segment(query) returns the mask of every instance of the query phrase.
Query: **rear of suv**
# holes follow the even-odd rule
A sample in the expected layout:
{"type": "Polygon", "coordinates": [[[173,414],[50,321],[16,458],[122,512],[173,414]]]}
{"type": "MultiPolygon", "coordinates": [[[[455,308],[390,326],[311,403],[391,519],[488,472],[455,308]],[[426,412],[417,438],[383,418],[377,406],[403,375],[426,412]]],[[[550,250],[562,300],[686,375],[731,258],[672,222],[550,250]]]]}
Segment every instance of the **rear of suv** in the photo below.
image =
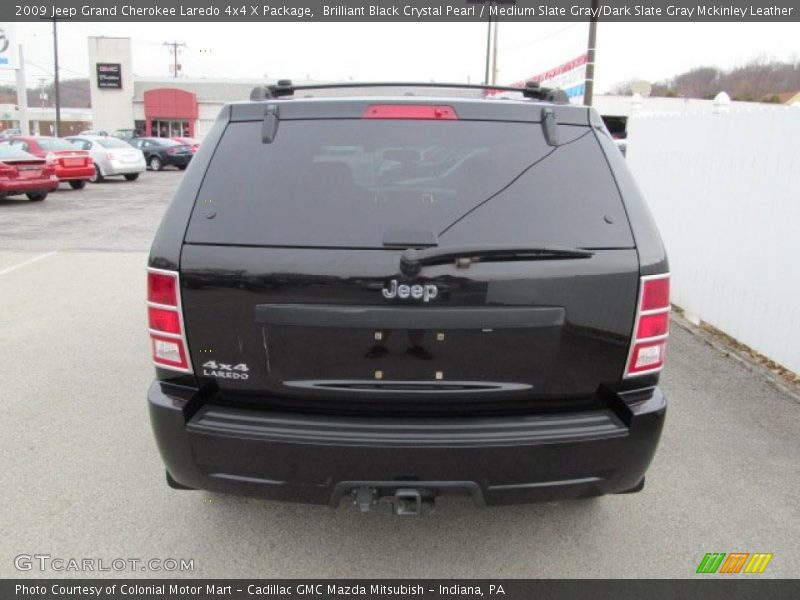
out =
{"type": "Polygon", "coordinates": [[[156,376],[148,394],[152,426],[171,487],[212,490],[334,505],[350,498],[363,510],[388,500],[398,513],[417,513],[441,494],[465,494],[480,506],[584,497],[641,490],[662,429],[667,404],[658,384],[668,330],[669,280],[666,255],[652,218],[624,160],[594,109],[561,103],[564,95],[533,86],[499,91],[516,98],[487,98],[471,85],[427,95],[432,86],[395,89],[365,87],[360,96],[324,93],[323,86],[293,87],[287,83],[258,90],[255,100],[225,106],[178,188],[151,247],[148,275],[149,325],[156,376]]]}

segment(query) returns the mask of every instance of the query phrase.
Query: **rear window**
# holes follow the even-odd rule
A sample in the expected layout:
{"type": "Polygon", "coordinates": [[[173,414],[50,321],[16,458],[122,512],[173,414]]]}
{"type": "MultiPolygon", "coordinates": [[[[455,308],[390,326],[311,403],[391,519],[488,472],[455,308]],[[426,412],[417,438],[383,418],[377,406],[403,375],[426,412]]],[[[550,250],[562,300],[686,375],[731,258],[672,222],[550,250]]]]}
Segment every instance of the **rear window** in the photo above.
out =
{"type": "Polygon", "coordinates": [[[103,147],[112,149],[115,148],[131,148],[130,144],[122,140],[114,138],[108,137],[96,141],[103,147]]]}
{"type": "Polygon", "coordinates": [[[55,151],[76,150],[75,146],[66,140],[58,138],[37,138],[36,143],[42,150],[49,151],[55,151]]]}
{"type": "Polygon", "coordinates": [[[524,244],[555,244],[593,248],[632,246],[631,233],[616,186],[598,143],[589,127],[559,125],[560,146],[554,148],[546,144],[540,124],[486,121],[358,120],[282,120],[273,143],[261,143],[261,122],[233,122],[228,125],[205,175],[185,240],[194,243],[323,247],[382,248],[385,231],[405,229],[431,231],[439,236],[440,245],[519,243],[524,244]]]}
{"type": "Polygon", "coordinates": [[[6,144],[0,144],[0,162],[4,159],[27,159],[38,160],[36,157],[16,147],[6,144]]]}

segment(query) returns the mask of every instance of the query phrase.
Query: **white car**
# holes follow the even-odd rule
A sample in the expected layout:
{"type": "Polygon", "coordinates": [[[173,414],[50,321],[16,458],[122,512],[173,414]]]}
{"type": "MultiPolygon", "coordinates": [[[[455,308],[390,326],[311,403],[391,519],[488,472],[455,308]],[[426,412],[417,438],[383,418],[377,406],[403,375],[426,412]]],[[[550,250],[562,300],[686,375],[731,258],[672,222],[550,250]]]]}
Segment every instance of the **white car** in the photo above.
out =
{"type": "Polygon", "coordinates": [[[135,148],[126,142],[115,137],[80,135],[65,138],[79,149],[89,151],[95,165],[95,175],[91,180],[94,184],[103,181],[106,177],[122,175],[129,181],[136,180],[140,174],[146,170],[145,158],[141,150],[135,148]]]}

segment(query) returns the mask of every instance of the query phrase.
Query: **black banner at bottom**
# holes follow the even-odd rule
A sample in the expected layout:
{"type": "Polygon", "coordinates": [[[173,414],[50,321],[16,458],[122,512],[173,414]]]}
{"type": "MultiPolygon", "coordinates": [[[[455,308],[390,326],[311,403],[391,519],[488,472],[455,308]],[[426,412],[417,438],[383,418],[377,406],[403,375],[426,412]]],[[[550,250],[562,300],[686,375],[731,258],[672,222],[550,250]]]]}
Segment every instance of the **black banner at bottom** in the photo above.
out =
{"type": "Polygon", "coordinates": [[[471,580],[439,579],[366,580],[212,579],[134,580],[118,579],[0,580],[0,596],[3,600],[18,599],[59,600],[170,600],[243,599],[284,600],[289,598],[332,599],[358,598],[369,599],[386,599],[471,600],[475,598],[573,600],[612,598],[616,600],[645,600],[702,598],[706,600],[735,600],[748,598],[793,599],[800,598],[800,580],[766,580],[753,576],[745,578],[703,578],[687,580],[471,580]]]}

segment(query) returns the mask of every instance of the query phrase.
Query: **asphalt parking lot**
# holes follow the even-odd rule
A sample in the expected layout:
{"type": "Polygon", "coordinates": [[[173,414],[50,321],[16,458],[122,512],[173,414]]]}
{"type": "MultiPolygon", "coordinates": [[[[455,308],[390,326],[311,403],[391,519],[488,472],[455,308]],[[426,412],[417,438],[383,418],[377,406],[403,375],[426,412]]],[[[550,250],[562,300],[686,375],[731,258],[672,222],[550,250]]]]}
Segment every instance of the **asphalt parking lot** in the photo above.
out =
{"type": "MultiPolygon", "coordinates": [[[[407,519],[374,512],[363,516],[348,505],[337,510],[196,492],[173,491],[164,484],[163,469],[150,432],[144,394],[152,376],[145,323],[144,274],[148,245],[181,172],[146,173],[136,182],[110,181],[75,192],[65,186],[42,202],[0,200],[0,271],[2,398],[0,576],[81,576],[72,572],[18,572],[13,565],[15,555],[40,553],[63,558],[193,558],[195,570],[185,576],[226,577],[690,577],[706,552],[772,552],[774,557],[762,577],[795,577],[800,566],[800,400],[684,328],[673,326],[668,365],[662,379],[670,404],[665,432],[643,493],[579,501],[477,510],[468,500],[442,499],[433,515],[407,519]]],[[[158,572],[122,572],[123,576],[164,576],[158,572]]]]}

